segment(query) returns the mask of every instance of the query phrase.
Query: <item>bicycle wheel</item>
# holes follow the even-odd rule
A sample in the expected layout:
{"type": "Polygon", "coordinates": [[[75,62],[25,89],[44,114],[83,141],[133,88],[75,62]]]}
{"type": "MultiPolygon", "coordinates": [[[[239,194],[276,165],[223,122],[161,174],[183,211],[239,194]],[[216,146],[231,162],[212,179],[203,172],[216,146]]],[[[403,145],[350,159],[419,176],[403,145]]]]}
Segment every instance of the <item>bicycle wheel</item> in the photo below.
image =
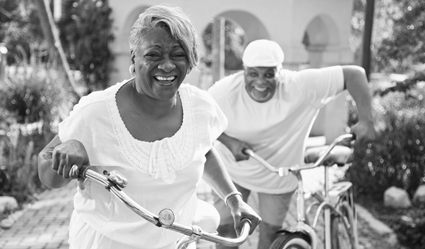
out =
{"type": "Polygon", "coordinates": [[[310,241],[308,237],[304,234],[282,234],[277,237],[274,241],[270,247],[270,249],[311,249],[311,246],[309,242],[310,241]]]}
{"type": "Polygon", "coordinates": [[[339,205],[338,210],[342,215],[332,214],[331,217],[331,237],[332,249],[356,249],[355,241],[356,227],[351,207],[345,201],[339,205]]]}

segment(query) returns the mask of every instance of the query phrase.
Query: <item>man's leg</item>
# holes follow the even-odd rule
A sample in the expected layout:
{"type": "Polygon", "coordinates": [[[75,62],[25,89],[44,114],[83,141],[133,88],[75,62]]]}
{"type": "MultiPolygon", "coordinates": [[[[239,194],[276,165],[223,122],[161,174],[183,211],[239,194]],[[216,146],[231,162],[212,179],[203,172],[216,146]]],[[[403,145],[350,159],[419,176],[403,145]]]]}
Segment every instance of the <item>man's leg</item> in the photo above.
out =
{"type": "Polygon", "coordinates": [[[269,224],[264,221],[260,223],[259,228],[259,234],[258,249],[268,249],[276,238],[277,237],[277,233],[276,232],[283,226],[278,226],[269,224]]]}
{"type": "MultiPolygon", "coordinates": [[[[219,225],[218,229],[217,230],[220,236],[230,238],[234,238],[237,236],[236,232],[234,228],[234,224],[232,222],[231,224],[227,224],[219,225]]],[[[238,247],[229,247],[222,245],[217,244],[216,247],[216,249],[238,249],[238,247]]]]}
{"type": "MultiPolygon", "coordinates": [[[[227,207],[222,199],[216,194],[215,194],[213,190],[214,203],[214,207],[216,208],[220,215],[220,225],[219,225],[217,230],[220,236],[226,237],[229,238],[236,238],[237,236],[236,232],[234,228],[234,224],[232,215],[231,215],[229,207],[227,207]]],[[[240,185],[235,184],[236,187],[242,194],[243,199],[246,203],[249,196],[250,192],[250,191],[239,186],[240,185]]],[[[229,247],[221,245],[216,245],[216,249],[238,249],[238,247],[229,247]]]]}
{"type": "Polygon", "coordinates": [[[282,194],[272,194],[258,193],[259,207],[259,211],[262,221],[259,226],[259,239],[257,249],[268,249],[276,238],[277,236],[276,232],[281,228],[285,219],[291,204],[292,197],[294,192],[282,194]]]}

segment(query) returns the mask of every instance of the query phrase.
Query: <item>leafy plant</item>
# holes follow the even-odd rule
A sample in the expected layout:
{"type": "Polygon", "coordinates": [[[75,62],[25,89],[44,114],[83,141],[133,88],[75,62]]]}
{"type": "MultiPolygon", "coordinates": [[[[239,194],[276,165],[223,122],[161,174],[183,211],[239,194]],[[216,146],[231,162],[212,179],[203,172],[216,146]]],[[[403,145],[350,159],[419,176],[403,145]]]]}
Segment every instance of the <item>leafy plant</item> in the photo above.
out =
{"type": "MultiPolygon", "coordinates": [[[[85,87],[83,89],[88,93],[92,91],[106,88],[108,83],[111,63],[113,56],[109,48],[109,44],[113,41],[112,28],[112,21],[110,18],[111,10],[106,0],[65,0],[61,3],[63,6],[63,16],[57,24],[60,32],[61,41],[67,55],[67,58],[73,70],[81,72],[81,76],[85,87]]],[[[19,65],[19,63],[30,63],[29,60],[49,61],[48,50],[48,45],[44,39],[39,18],[37,14],[37,9],[32,1],[22,0],[15,1],[7,0],[0,0],[0,43],[4,43],[8,50],[7,59],[7,65],[19,65]]]]}
{"type": "MultiPolygon", "coordinates": [[[[421,0],[401,0],[397,1],[389,0],[376,0],[375,2],[371,51],[372,54],[371,59],[372,72],[402,73],[412,71],[417,64],[424,63],[424,48],[423,43],[425,34],[424,17],[425,2],[421,0]]],[[[360,61],[361,55],[362,41],[365,23],[365,8],[367,0],[354,0],[353,5],[353,13],[351,21],[351,30],[350,43],[353,50],[356,51],[356,60],[360,61]]]]}
{"type": "Polygon", "coordinates": [[[114,39],[111,31],[112,25],[112,20],[110,19],[111,9],[106,0],[65,0],[62,7],[66,10],[58,23],[61,41],[67,55],[67,58],[72,68],[81,72],[82,77],[88,89],[88,93],[95,90],[105,89],[108,85],[110,66],[113,56],[109,49],[109,45],[114,39]]]}
{"type": "Polygon", "coordinates": [[[37,64],[32,67],[28,66],[14,69],[7,77],[5,82],[0,88],[0,165],[2,172],[2,186],[0,190],[0,195],[10,195],[15,197],[20,204],[30,201],[34,198],[34,193],[45,189],[38,177],[36,157],[43,147],[53,138],[55,125],[62,117],[66,116],[76,99],[73,95],[68,94],[67,89],[60,83],[64,81],[64,74],[41,64],[37,64]]]}
{"type": "Polygon", "coordinates": [[[419,185],[424,183],[425,165],[425,103],[424,99],[425,93],[425,88],[423,84],[419,84],[407,92],[391,92],[381,97],[376,95],[375,100],[375,108],[376,112],[375,119],[378,132],[376,141],[370,144],[364,149],[360,148],[355,151],[353,165],[347,173],[347,177],[353,182],[357,189],[356,193],[359,195],[369,195],[381,201],[384,191],[391,186],[396,186],[407,190],[412,195],[419,185]]]}
{"type": "Polygon", "coordinates": [[[46,46],[43,40],[41,28],[34,5],[30,2],[26,1],[0,0],[0,43],[4,43],[8,50],[7,59],[7,65],[16,64],[22,62],[27,62],[37,54],[41,57],[45,56],[42,52],[46,46]]]}
{"type": "MultiPolygon", "coordinates": [[[[366,148],[356,148],[352,165],[346,173],[346,177],[353,183],[355,198],[359,203],[363,205],[376,217],[391,227],[396,233],[400,243],[414,249],[424,248],[425,244],[423,237],[425,230],[425,223],[423,207],[412,207],[408,209],[396,210],[384,206],[383,201],[384,192],[392,185],[406,190],[411,197],[419,186],[425,183],[425,82],[418,80],[422,74],[418,73],[413,77],[384,90],[376,90],[374,100],[376,127],[378,131],[376,141],[368,144],[366,148]]],[[[357,116],[354,111],[355,107],[352,103],[350,108],[349,124],[357,122],[357,116]]]]}
{"type": "Polygon", "coordinates": [[[389,70],[392,72],[405,72],[412,69],[412,65],[422,64],[425,63],[425,48],[424,44],[425,32],[425,4],[422,0],[396,1],[395,4],[401,12],[400,16],[394,18],[392,35],[382,40],[382,42],[377,50],[377,61],[380,70],[384,69],[389,70]]]}

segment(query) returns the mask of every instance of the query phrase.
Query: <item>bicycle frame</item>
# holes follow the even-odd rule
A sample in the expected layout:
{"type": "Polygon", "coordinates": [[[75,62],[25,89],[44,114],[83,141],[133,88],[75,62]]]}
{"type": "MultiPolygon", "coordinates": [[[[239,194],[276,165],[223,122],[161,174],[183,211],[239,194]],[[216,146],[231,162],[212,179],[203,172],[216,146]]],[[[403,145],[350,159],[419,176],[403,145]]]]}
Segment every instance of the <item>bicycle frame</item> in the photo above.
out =
{"type": "MultiPolygon", "coordinates": [[[[300,166],[298,165],[288,168],[277,168],[271,165],[266,161],[251,150],[245,150],[245,152],[259,162],[265,167],[280,176],[288,175],[290,171],[297,177],[298,187],[296,191],[296,198],[297,216],[296,218],[297,224],[292,230],[284,229],[277,231],[280,233],[301,233],[307,235],[310,239],[312,249],[317,249],[318,238],[317,234],[314,229],[315,229],[320,215],[324,212],[325,228],[325,249],[331,249],[331,240],[330,219],[331,213],[336,215],[343,216],[335,207],[342,199],[347,199],[354,214],[354,203],[351,188],[352,184],[348,182],[334,185],[332,189],[330,187],[329,168],[325,166],[324,169],[324,196],[317,192],[313,193],[313,196],[319,201],[312,204],[307,208],[305,208],[305,200],[304,198],[305,192],[301,172],[303,170],[312,169],[323,165],[326,158],[334,148],[337,145],[344,141],[354,139],[354,134],[344,134],[334,140],[314,164],[300,166]],[[318,208],[312,224],[309,223],[307,217],[311,209],[314,205],[318,205],[318,208]],[[332,195],[328,194],[332,191],[332,195]]],[[[357,236],[354,234],[354,242],[357,246],[357,236]]],[[[347,222],[344,224],[348,227],[347,222]]]]}
{"type": "Polygon", "coordinates": [[[125,194],[122,190],[127,184],[126,178],[116,171],[109,172],[104,170],[103,175],[87,167],[82,171],[81,178],[84,179],[88,178],[97,182],[102,185],[134,212],[143,218],[156,226],[175,231],[184,235],[186,235],[177,243],[177,248],[186,248],[187,245],[200,239],[206,240],[215,243],[231,247],[238,246],[244,243],[248,238],[251,222],[247,219],[242,220],[243,225],[239,237],[235,238],[226,238],[219,236],[216,234],[204,232],[201,228],[195,225],[189,226],[182,225],[174,222],[175,218],[173,211],[166,208],[160,211],[159,215],[154,214],[145,209],[125,194]]]}

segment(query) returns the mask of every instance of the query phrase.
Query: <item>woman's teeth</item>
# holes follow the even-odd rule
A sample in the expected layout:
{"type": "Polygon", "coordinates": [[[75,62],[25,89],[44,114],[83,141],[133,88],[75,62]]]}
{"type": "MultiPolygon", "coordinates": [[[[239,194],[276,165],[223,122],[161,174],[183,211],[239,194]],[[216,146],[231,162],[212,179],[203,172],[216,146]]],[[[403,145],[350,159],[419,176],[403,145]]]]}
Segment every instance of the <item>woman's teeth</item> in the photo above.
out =
{"type": "Polygon", "coordinates": [[[175,76],[167,76],[169,77],[161,76],[156,76],[155,78],[160,81],[172,81],[177,77],[175,76]]]}

